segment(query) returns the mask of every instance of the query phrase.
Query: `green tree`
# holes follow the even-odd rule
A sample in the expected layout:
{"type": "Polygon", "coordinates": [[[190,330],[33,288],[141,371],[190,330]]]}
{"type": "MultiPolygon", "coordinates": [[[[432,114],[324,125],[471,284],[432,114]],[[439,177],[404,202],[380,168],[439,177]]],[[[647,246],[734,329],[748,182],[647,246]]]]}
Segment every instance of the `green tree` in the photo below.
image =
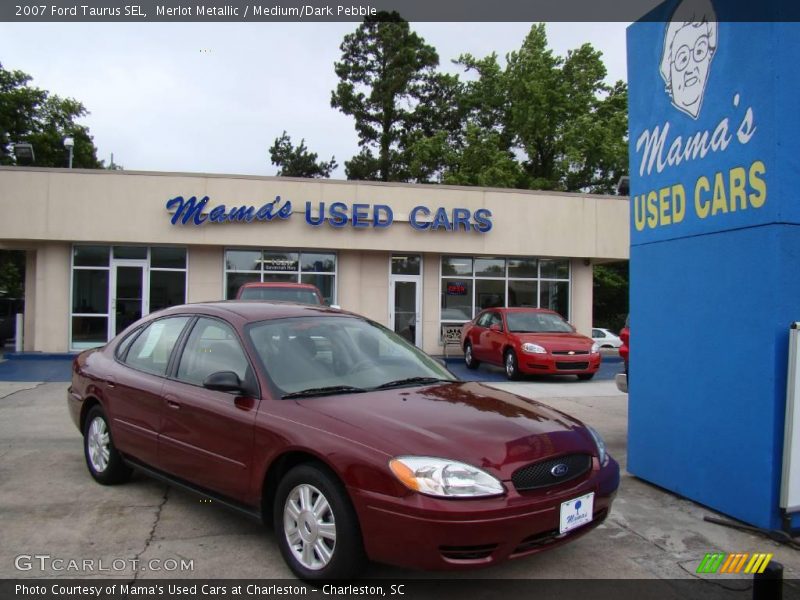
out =
{"type": "Polygon", "coordinates": [[[508,54],[505,68],[501,67],[496,53],[480,59],[468,54],[463,55],[455,62],[475,76],[465,85],[461,100],[465,116],[461,142],[452,144],[463,154],[443,177],[445,181],[454,179],[466,182],[489,181],[478,184],[537,189],[610,193],[621,175],[627,172],[627,86],[621,81],[610,87],[604,83],[606,71],[601,54],[588,43],[560,58],[549,49],[544,24],[532,26],[519,51],[508,54]],[[520,168],[510,168],[515,162],[520,168]]]}
{"type": "Polygon", "coordinates": [[[338,166],[334,157],[329,161],[318,161],[318,154],[309,151],[303,138],[297,146],[293,145],[290,137],[285,130],[280,137],[276,138],[273,145],[269,150],[272,163],[279,167],[277,176],[317,178],[328,178],[338,166]]]}
{"type": "Polygon", "coordinates": [[[35,156],[34,165],[46,167],[68,167],[68,153],[63,143],[64,138],[72,137],[74,141],[73,156],[73,168],[102,168],[103,162],[97,160],[96,149],[87,127],[75,122],[89,114],[82,103],[74,99],[60,97],[30,85],[32,78],[20,70],[5,70],[0,63],[0,164],[9,165],[17,164],[12,149],[12,144],[22,142],[33,144],[35,156]]]}
{"type": "MultiPolygon", "coordinates": [[[[368,18],[353,33],[346,35],[340,47],[342,53],[341,60],[335,63],[335,71],[340,80],[331,97],[331,106],[354,118],[361,151],[354,159],[345,163],[348,178],[369,179],[387,181],[407,180],[409,173],[401,151],[404,135],[414,130],[421,115],[416,113],[421,100],[437,87],[435,68],[440,63],[436,50],[410,29],[409,24],[395,12],[381,12],[368,18]]],[[[407,140],[406,145],[412,144],[415,140],[407,140]]]]}
{"type": "Polygon", "coordinates": [[[505,80],[507,84],[507,126],[516,146],[524,154],[525,188],[599,192],[610,191],[620,175],[627,171],[627,155],[622,163],[619,149],[625,142],[627,131],[626,112],[627,94],[625,83],[619,82],[612,88],[604,83],[607,72],[599,53],[589,43],[569,52],[565,58],[556,56],[548,49],[544,24],[532,26],[520,50],[509,54],[505,80]]]}

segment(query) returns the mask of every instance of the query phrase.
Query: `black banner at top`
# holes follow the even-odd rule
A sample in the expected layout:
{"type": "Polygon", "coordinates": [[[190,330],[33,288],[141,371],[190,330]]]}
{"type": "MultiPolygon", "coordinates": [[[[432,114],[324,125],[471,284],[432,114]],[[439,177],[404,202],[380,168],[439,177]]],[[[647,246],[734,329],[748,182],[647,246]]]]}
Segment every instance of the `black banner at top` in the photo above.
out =
{"type": "MultiPolygon", "coordinates": [[[[630,22],[642,19],[655,21],[668,19],[671,0],[659,8],[661,0],[347,0],[93,0],[4,0],[0,5],[0,21],[12,22],[313,22],[362,21],[365,17],[378,15],[381,11],[398,11],[405,20],[414,22],[630,22]]],[[[714,4],[721,21],[800,21],[800,2],[769,0],[758,2],[734,0],[716,0],[714,4]]]]}

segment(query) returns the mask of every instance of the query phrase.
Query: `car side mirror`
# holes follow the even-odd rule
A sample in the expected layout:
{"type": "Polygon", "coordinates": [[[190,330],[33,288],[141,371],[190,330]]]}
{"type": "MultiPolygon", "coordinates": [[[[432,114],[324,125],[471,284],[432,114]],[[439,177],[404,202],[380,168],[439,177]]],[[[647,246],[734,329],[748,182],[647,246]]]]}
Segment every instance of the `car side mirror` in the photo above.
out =
{"type": "Polygon", "coordinates": [[[231,371],[220,371],[210,374],[203,382],[203,387],[211,390],[225,392],[245,392],[244,386],[237,374],[231,371]]]}
{"type": "Polygon", "coordinates": [[[500,324],[495,323],[490,325],[489,330],[495,332],[502,332],[503,330],[500,324]]]}

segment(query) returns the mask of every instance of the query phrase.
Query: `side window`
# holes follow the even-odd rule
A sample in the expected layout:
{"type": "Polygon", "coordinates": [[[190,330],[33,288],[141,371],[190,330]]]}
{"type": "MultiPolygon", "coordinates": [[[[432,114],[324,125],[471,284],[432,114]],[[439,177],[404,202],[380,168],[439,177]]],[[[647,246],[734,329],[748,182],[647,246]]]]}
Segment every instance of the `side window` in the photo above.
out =
{"type": "Polygon", "coordinates": [[[137,328],[126,337],[123,341],[119,343],[115,352],[115,356],[120,359],[125,356],[125,353],[141,331],[141,328],[137,328]]]}
{"type": "Polygon", "coordinates": [[[592,332],[592,337],[599,338],[605,337],[604,333],[598,329],[593,329],[592,332]]]}
{"type": "Polygon", "coordinates": [[[489,322],[489,326],[494,325],[498,325],[501,331],[504,329],[502,319],[499,313],[490,313],[489,322]]]}
{"type": "Polygon", "coordinates": [[[152,374],[161,376],[165,375],[169,359],[176,342],[190,317],[172,317],[170,318],[160,319],[150,324],[130,345],[125,361],[128,366],[152,374]]]}
{"type": "Polygon", "coordinates": [[[487,312],[488,313],[483,313],[478,319],[476,323],[478,326],[483,327],[488,327],[490,323],[491,314],[487,312]]]}
{"type": "Polygon", "coordinates": [[[219,371],[232,371],[237,374],[241,381],[245,381],[249,364],[239,342],[232,328],[228,325],[218,320],[207,318],[200,318],[196,323],[188,339],[181,357],[177,375],[178,380],[195,385],[201,385],[208,376],[219,371]]]}

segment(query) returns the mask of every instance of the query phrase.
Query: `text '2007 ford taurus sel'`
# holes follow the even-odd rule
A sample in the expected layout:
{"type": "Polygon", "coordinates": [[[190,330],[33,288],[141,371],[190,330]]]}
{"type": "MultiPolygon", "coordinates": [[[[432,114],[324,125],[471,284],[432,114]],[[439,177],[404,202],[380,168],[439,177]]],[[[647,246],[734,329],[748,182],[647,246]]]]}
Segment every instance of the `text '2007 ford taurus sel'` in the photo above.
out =
{"type": "Polygon", "coordinates": [[[348,578],[357,574],[366,559],[425,570],[474,568],[528,555],[576,538],[606,518],[619,483],[619,469],[597,432],[563,413],[527,399],[473,382],[460,382],[439,363],[386,328],[361,317],[325,307],[262,303],[223,302],[173,307],[140,320],[102,348],[86,351],[75,359],[68,402],[72,418],[83,433],[86,463],[91,474],[101,484],[123,483],[134,468],[215,499],[274,525],[281,552],[292,571],[303,579],[348,578]]]}

